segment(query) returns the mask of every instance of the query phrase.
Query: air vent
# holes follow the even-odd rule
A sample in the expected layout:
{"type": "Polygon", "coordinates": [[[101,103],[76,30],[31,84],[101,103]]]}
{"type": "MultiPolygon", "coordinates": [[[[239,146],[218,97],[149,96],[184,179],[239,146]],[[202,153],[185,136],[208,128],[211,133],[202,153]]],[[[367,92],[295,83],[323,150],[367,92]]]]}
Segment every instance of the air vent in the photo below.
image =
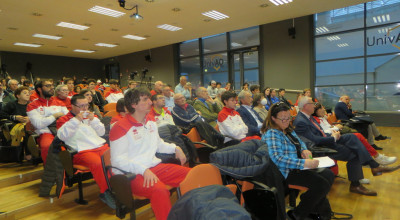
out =
{"type": "Polygon", "coordinates": [[[120,30],[118,29],[112,28],[111,31],[115,31],[115,32],[120,30]]]}
{"type": "Polygon", "coordinates": [[[82,38],[82,40],[86,41],[90,40],[87,38],[82,38]]]}
{"type": "Polygon", "coordinates": [[[59,46],[56,47],[60,48],[69,48],[67,46],[59,45],[59,46]]]}
{"type": "Polygon", "coordinates": [[[13,31],[18,30],[18,28],[12,27],[8,27],[9,30],[15,30],[13,31]]]}

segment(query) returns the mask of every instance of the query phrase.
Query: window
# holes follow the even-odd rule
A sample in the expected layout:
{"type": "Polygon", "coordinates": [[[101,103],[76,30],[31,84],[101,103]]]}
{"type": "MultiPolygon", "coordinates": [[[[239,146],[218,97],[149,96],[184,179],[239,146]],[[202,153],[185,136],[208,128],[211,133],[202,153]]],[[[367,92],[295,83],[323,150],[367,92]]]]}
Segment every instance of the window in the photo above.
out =
{"type": "Polygon", "coordinates": [[[345,60],[330,61],[324,62],[320,62],[316,63],[316,85],[332,85],[351,84],[364,83],[364,59],[347,59],[345,60]]]}
{"type": "Polygon", "coordinates": [[[399,53],[394,55],[380,56],[369,57],[367,60],[367,82],[370,83],[396,82],[400,82],[400,57],[399,53]]]}
{"type": "Polygon", "coordinates": [[[213,53],[221,51],[225,51],[227,50],[226,35],[227,34],[220,34],[212,36],[204,38],[203,39],[203,53],[206,54],[213,53]]]}
{"type": "Polygon", "coordinates": [[[198,39],[196,39],[194,40],[188,41],[181,44],[180,47],[180,57],[188,57],[196,55],[198,56],[199,54],[199,43],[198,39]]]}
{"type": "Polygon", "coordinates": [[[316,38],[315,43],[316,41],[316,48],[319,48],[316,52],[316,60],[322,60],[342,58],[350,57],[363,56],[364,50],[364,42],[363,31],[357,31],[349,33],[341,34],[334,34],[326,36],[316,38]]]}
{"type": "Polygon", "coordinates": [[[232,49],[236,49],[253,46],[258,46],[260,43],[259,36],[259,27],[257,26],[258,27],[254,27],[238,31],[235,31],[230,34],[231,38],[230,47],[232,49]]]}

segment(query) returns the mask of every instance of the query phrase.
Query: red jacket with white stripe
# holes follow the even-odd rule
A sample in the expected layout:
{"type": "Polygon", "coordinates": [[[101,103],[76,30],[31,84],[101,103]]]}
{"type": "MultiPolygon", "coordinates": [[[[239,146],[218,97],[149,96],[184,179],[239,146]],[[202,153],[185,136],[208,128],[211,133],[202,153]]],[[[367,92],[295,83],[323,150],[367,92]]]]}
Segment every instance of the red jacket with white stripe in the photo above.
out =
{"type": "Polygon", "coordinates": [[[27,105],[27,116],[29,117],[30,121],[34,127],[37,134],[50,133],[51,135],[51,130],[47,127],[57,119],[52,115],[55,113],[61,112],[67,115],[68,111],[64,103],[54,99],[54,97],[50,97],[52,98],[48,99],[39,98],[27,105]]]}
{"type": "Polygon", "coordinates": [[[105,133],[105,128],[103,123],[96,117],[91,121],[88,119],[84,119],[83,121],[79,121],[71,111],[69,113],[61,117],[57,121],[57,130],[58,128],[57,136],[68,145],[78,152],[85,150],[95,149],[104,145],[105,139],[101,138],[105,133]]]}
{"type": "Polygon", "coordinates": [[[219,112],[217,122],[219,129],[222,135],[228,136],[230,137],[225,137],[225,142],[227,142],[233,139],[241,140],[246,137],[246,135],[248,132],[248,128],[243,121],[239,113],[233,109],[227,108],[228,107],[223,107],[223,109],[219,112]]]}
{"type": "Polygon", "coordinates": [[[119,90],[118,91],[116,90],[111,89],[110,91],[105,94],[106,101],[109,103],[116,103],[120,98],[124,98],[124,94],[119,90]]]}
{"type": "Polygon", "coordinates": [[[171,125],[175,125],[175,124],[172,117],[171,112],[167,109],[169,108],[164,107],[163,109],[163,113],[160,114],[155,111],[154,106],[149,113],[148,112],[149,117],[153,118],[157,124],[158,128],[159,127],[170,124],[171,125]]]}
{"type": "MultiPolygon", "coordinates": [[[[128,113],[124,118],[120,119],[116,124],[114,124],[110,132],[110,149],[112,166],[116,167],[128,172],[142,175],[146,169],[151,168],[161,163],[161,160],[155,156],[155,152],[172,154],[175,153],[176,145],[164,142],[159,136],[157,125],[150,117],[146,117],[146,122],[143,124],[139,122],[128,113]]],[[[116,169],[112,171],[119,173],[116,169]]]]}

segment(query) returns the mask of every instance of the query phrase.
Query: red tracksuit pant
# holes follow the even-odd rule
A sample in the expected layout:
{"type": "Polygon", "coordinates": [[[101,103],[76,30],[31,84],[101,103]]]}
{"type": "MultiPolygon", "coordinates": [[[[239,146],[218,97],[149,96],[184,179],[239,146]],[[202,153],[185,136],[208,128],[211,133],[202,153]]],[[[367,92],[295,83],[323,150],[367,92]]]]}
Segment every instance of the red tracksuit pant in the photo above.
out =
{"type": "Polygon", "coordinates": [[[148,188],[143,186],[144,179],[142,175],[137,175],[135,179],[131,181],[131,186],[133,195],[142,196],[150,199],[151,205],[157,220],[166,220],[168,216],[169,212],[171,208],[170,197],[170,193],[168,189],[167,191],[166,185],[174,187],[178,187],[180,183],[184,180],[187,174],[190,170],[190,168],[185,167],[174,164],[159,164],[156,166],[149,169],[159,178],[159,181],[151,187],[148,188]]]}
{"type": "Polygon", "coordinates": [[[49,133],[44,133],[40,135],[39,140],[39,144],[41,152],[41,156],[43,161],[43,165],[47,164],[46,163],[46,159],[48,154],[49,148],[55,136],[49,133]]]}
{"type": "Polygon", "coordinates": [[[365,147],[368,152],[369,152],[371,156],[375,157],[378,153],[369,143],[361,133],[353,133],[362,143],[365,147]]]}
{"type": "Polygon", "coordinates": [[[109,149],[109,148],[108,144],[106,144],[101,147],[94,149],[82,151],[73,156],[73,164],[80,165],[84,166],[89,168],[92,174],[95,181],[99,187],[100,189],[100,193],[104,193],[108,188],[103,171],[101,160],[101,156],[105,151],[109,149]]]}

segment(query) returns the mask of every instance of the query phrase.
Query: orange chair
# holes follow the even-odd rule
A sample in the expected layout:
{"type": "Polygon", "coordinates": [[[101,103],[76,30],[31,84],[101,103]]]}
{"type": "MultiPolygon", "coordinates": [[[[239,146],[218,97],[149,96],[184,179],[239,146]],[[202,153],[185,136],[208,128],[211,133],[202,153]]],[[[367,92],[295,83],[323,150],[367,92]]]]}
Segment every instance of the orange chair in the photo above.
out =
{"type": "MultiPolygon", "coordinates": [[[[130,182],[136,177],[136,174],[128,173],[112,166],[111,163],[111,157],[110,150],[106,150],[101,157],[102,164],[103,170],[106,180],[108,187],[111,191],[115,197],[116,203],[116,216],[123,219],[127,213],[130,213],[130,219],[136,219],[136,215],[135,210],[149,203],[151,201],[144,197],[133,195],[131,188],[130,182]],[[125,174],[118,174],[116,175],[112,173],[112,168],[119,170],[125,174]]],[[[167,189],[172,192],[176,189],[167,185],[167,189]]]]}
{"type": "Polygon", "coordinates": [[[299,191],[306,191],[309,189],[306,187],[297,185],[293,185],[289,184],[289,205],[293,208],[297,207],[296,206],[296,199],[298,195],[299,191]]]}
{"type": "Polygon", "coordinates": [[[104,112],[112,111],[116,111],[116,103],[109,103],[105,105],[104,108],[104,112]]]}
{"type": "Polygon", "coordinates": [[[119,114],[117,111],[113,110],[110,110],[112,111],[108,111],[106,114],[105,113],[103,117],[113,117],[119,114]]]}
{"type": "MultiPolygon", "coordinates": [[[[188,173],[186,177],[180,184],[177,191],[179,197],[183,196],[186,193],[191,190],[201,187],[212,185],[223,185],[221,176],[220,172],[218,168],[210,164],[203,164],[195,166],[189,173],[188,173]]],[[[237,186],[232,184],[228,185],[226,185],[232,192],[234,195],[236,194],[237,186]]]]}
{"type": "Polygon", "coordinates": [[[331,113],[333,114],[328,114],[327,121],[332,125],[338,123],[340,123],[340,120],[338,120],[334,112],[331,113]]]}
{"type": "Polygon", "coordinates": [[[192,141],[195,146],[196,147],[200,162],[207,163],[209,162],[209,155],[216,150],[217,150],[217,147],[209,145],[206,141],[201,138],[200,135],[195,127],[193,127],[190,131],[190,132],[185,135],[192,141]]]}

